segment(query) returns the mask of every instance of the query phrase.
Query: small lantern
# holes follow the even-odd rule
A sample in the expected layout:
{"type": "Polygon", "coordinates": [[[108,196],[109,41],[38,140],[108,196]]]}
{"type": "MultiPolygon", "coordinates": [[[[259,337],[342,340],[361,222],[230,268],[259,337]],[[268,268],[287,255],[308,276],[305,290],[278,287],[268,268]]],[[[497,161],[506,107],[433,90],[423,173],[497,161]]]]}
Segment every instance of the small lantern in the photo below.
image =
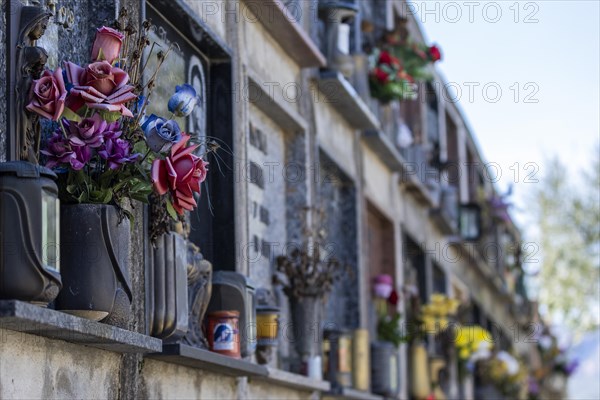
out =
{"type": "Polygon", "coordinates": [[[256,356],[258,364],[267,364],[271,361],[274,349],[276,349],[278,342],[279,319],[280,309],[274,305],[274,301],[270,292],[266,289],[257,289],[256,294],[257,301],[256,314],[257,336],[257,341],[256,356]]]}
{"type": "Polygon", "coordinates": [[[479,239],[481,232],[481,210],[478,204],[472,203],[469,203],[461,205],[460,210],[460,231],[461,235],[465,240],[472,241],[479,239]]]}
{"type": "Polygon", "coordinates": [[[56,176],[50,169],[24,161],[0,162],[0,299],[16,299],[45,305],[55,299],[62,285],[59,270],[58,246],[60,219],[60,203],[58,197],[58,190],[55,182],[56,176]]]}
{"type": "Polygon", "coordinates": [[[325,51],[329,66],[340,71],[346,78],[350,77],[354,70],[352,57],[350,55],[350,41],[351,28],[350,24],[358,12],[358,7],[354,0],[321,0],[319,8],[321,16],[325,23],[325,51]]]}
{"type": "Polygon", "coordinates": [[[324,357],[324,371],[327,379],[335,389],[352,386],[352,337],[351,332],[339,329],[328,329],[324,331],[323,353],[324,357]]]}

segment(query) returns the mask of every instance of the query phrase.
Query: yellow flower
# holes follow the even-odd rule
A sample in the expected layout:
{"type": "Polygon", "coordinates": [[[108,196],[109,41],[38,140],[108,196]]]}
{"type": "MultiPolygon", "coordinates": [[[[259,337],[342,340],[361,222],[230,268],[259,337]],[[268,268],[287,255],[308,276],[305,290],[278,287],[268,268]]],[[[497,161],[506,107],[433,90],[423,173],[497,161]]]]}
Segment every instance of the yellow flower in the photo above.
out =
{"type": "Polygon", "coordinates": [[[467,359],[470,357],[471,353],[467,348],[461,348],[459,352],[459,357],[462,359],[467,359]]]}
{"type": "Polygon", "coordinates": [[[438,321],[440,329],[440,330],[444,330],[448,327],[449,323],[447,319],[445,318],[440,318],[438,321]]]}
{"type": "Polygon", "coordinates": [[[478,326],[463,326],[456,329],[455,345],[459,351],[461,358],[467,358],[474,352],[480,349],[482,346],[491,349],[493,345],[491,334],[486,330],[478,326]],[[469,354],[465,357],[461,357],[465,354],[469,354]]]}

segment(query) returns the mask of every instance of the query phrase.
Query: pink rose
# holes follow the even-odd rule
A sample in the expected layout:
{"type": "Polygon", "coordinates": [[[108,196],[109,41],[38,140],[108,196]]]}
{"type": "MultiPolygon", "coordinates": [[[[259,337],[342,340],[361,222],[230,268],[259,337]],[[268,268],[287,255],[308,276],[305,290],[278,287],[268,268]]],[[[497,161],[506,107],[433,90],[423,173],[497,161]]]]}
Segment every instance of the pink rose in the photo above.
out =
{"type": "Polygon", "coordinates": [[[123,34],[116,30],[108,27],[103,26],[103,27],[97,29],[95,39],[93,44],[91,58],[93,62],[105,60],[111,64],[118,58],[124,36],[123,34]]]}
{"type": "Polygon", "coordinates": [[[127,84],[129,79],[128,75],[124,70],[112,66],[108,61],[100,61],[87,65],[86,69],[70,62],[65,62],[65,66],[68,80],[74,85],[70,92],[68,107],[75,111],[79,110],[84,104],[89,108],[113,112],[120,112],[123,116],[134,117],[130,110],[126,108],[124,104],[138,97],[133,93],[133,86],[127,84]]]}
{"type": "Polygon", "coordinates": [[[197,204],[193,196],[193,192],[200,193],[200,184],[206,179],[207,171],[207,163],[201,158],[193,154],[193,151],[197,149],[198,145],[184,147],[190,138],[188,134],[184,134],[181,140],[172,146],[170,155],[163,160],[154,160],[151,173],[154,189],[159,195],[163,195],[170,191],[173,202],[173,206],[178,214],[182,215],[184,210],[192,211],[197,204]]]}
{"type": "Polygon", "coordinates": [[[54,72],[47,70],[44,71],[40,79],[33,81],[30,94],[30,103],[25,107],[28,111],[37,113],[43,117],[54,121],[58,120],[64,109],[65,100],[67,93],[64,82],[61,68],[57,68],[54,72]]]}

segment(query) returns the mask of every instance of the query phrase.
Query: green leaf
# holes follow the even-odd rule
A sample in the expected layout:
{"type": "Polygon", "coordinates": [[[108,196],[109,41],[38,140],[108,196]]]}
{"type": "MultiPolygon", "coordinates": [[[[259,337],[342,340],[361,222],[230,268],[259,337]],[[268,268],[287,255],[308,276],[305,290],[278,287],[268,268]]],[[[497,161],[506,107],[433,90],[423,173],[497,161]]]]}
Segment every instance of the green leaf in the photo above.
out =
{"type": "Polygon", "coordinates": [[[121,112],[111,112],[102,110],[98,112],[102,118],[103,119],[107,122],[109,123],[117,121],[121,116],[121,112]]]}
{"type": "Polygon", "coordinates": [[[177,212],[176,212],[170,199],[168,199],[166,201],[168,215],[169,214],[173,220],[178,220],[178,217],[177,212]]]}
{"type": "Polygon", "coordinates": [[[95,203],[107,204],[112,200],[113,194],[111,190],[95,190],[97,191],[92,191],[90,194],[90,200],[95,203]]]}
{"type": "Polygon", "coordinates": [[[83,119],[77,114],[67,107],[64,107],[64,109],[62,113],[60,118],[65,118],[68,120],[79,122],[83,119]]]}
{"type": "Polygon", "coordinates": [[[137,153],[144,154],[148,151],[148,147],[145,141],[143,140],[139,140],[141,141],[136,142],[133,147],[133,153],[137,153]]]}

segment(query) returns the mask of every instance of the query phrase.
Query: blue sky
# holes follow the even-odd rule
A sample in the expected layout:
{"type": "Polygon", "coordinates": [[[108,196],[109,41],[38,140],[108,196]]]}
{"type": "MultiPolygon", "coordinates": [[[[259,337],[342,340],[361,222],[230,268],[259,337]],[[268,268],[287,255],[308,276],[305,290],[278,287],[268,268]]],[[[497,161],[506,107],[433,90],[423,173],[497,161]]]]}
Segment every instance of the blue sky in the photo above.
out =
{"type": "MultiPolygon", "coordinates": [[[[456,83],[462,92],[459,102],[476,136],[486,160],[500,164],[503,173],[498,187],[503,188],[510,182],[515,182],[513,202],[521,209],[525,208],[524,196],[533,183],[525,181],[529,173],[536,179],[544,174],[544,156],[556,155],[566,164],[573,179],[578,180],[578,171],[590,165],[594,148],[599,141],[600,36],[599,25],[600,12],[599,1],[473,1],[416,1],[412,3],[417,11],[428,40],[440,44],[444,59],[438,66],[449,82],[456,83]],[[473,87],[472,98],[469,99],[469,81],[480,85],[473,87]],[[498,86],[503,93],[497,97],[498,86]],[[520,174],[516,177],[517,163],[520,174]],[[487,84],[487,93],[483,88],[487,84]]],[[[528,220],[523,213],[516,213],[517,220],[523,224],[528,220]]]]}

